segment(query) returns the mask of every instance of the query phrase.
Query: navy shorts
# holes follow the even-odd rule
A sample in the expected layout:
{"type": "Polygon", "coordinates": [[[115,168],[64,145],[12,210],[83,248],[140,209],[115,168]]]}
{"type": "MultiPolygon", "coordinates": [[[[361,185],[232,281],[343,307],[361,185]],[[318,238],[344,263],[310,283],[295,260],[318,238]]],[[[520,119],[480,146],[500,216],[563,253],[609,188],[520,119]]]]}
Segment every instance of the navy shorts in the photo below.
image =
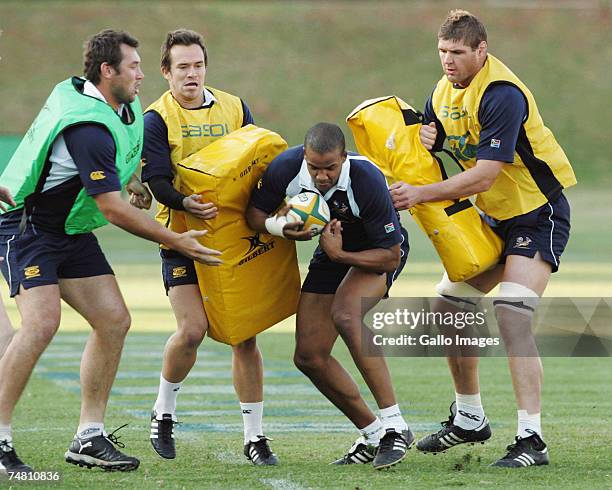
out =
{"type": "Polygon", "coordinates": [[[195,267],[192,260],[173,250],[160,249],[160,254],[162,261],[162,276],[166,293],[167,294],[170,288],[175,286],[192,284],[197,285],[198,281],[195,267]]]}
{"type": "MultiPolygon", "coordinates": [[[[324,252],[318,247],[309,266],[309,271],[302,286],[302,292],[306,292],[318,294],[335,294],[339,286],[351,267],[350,265],[332,262],[324,252]]],[[[406,229],[401,228],[403,239],[400,245],[400,263],[398,267],[394,272],[386,274],[387,278],[387,291],[384,297],[388,297],[388,292],[391,286],[403,269],[406,262],[409,251],[408,237],[406,229]]]]}
{"type": "Polygon", "coordinates": [[[11,298],[18,294],[20,285],[26,289],[45,285],[58,284],[59,279],[84,278],[110,274],[114,274],[102,251],[94,234],[90,233],[71,235],[57,233],[35,232],[29,224],[21,235],[0,235],[0,255],[4,256],[4,261],[0,262],[0,269],[9,286],[11,298]]]}
{"type": "Polygon", "coordinates": [[[556,272],[559,268],[560,258],[569,240],[570,226],[570,206],[565,196],[561,193],[558,198],[528,213],[501,221],[492,220],[488,217],[485,217],[494,230],[504,241],[504,249],[500,263],[505,263],[506,256],[513,255],[519,255],[532,258],[539,252],[543,260],[552,265],[552,272],[556,272]]]}

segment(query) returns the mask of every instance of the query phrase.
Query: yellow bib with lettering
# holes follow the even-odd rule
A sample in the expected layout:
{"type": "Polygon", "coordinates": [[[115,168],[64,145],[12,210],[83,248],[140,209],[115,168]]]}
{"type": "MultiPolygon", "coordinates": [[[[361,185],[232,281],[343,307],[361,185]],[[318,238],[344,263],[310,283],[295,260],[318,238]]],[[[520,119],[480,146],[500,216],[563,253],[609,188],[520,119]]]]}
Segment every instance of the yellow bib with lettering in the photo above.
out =
{"type": "Polygon", "coordinates": [[[201,220],[185,212],[186,224],[189,229],[209,230],[201,240],[202,245],[222,251],[223,265],[216,267],[195,263],[201,292],[209,322],[209,336],[221,342],[235,345],[272,326],[296,312],[300,291],[300,281],[295,242],[249,229],[245,217],[251,193],[269,163],[287,147],[287,143],[276,133],[249,124],[216,141],[177,164],[177,172],[180,182],[179,191],[187,195],[195,193],[203,194],[207,202],[213,202],[218,209],[218,216],[210,220],[201,220]]]}
{"type": "MultiPolygon", "coordinates": [[[[148,107],[146,112],[153,111],[157,112],[165,122],[168,132],[168,142],[170,147],[174,178],[173,182],[176,190],[180,189],[180,179],[177,175],[176,164],[222,137],[240,128],[243,122],[243,110],[240,98],[214,88],[206,87],[214,96],[216,100],[209,106],[196,109],[186,109],[180,106],[169,90],[148,107]]],[[[186,230],[184,212],[170,209],[164,205],[158,203],[158,211],[156,215],[156,220],[165,226],[179,233],[186,230]]]]}
{"type": "Polygon", "coordinates": [[[453,153],[465,168],[472,168],[476,163],[476,154],[480,139],[481,124],[478,117],[481,100],[487,88],[494,84],[509,84],[518,88],[524,96],[528,107],[528,116],[521,129],[514,157],[514,163],[505,165],[490,189],[477,195],[476,205],[486,213],[500,221],[530,212],[556,197],[562,190],[575,184],[576,179],[569,160],[551,132],[544,124],[532,94],[513,72],[490,53],[483,67],[466,88],[456,88],[444,75],[438,83],[432,96],[433,110],[445,129],[447,141],[453,153]]]}
{"type": "MultiPolygon", "coordinates": [[[[419,137],[422,117],[413,108],[398,97],[390,96],[365,101],[349,114],[347,122],[352,132],[359,152],[378,165],[390,182],[403,181],[412,185],[425,185],[441,181],[444,177],[441,165],[421,143],[419,137]]],[[[447,200],[419,204],[410,209],[411,215],[432,242],[451,281],[460,282],[475,276],[497,264],[502,250],[502,241],[484,221],[468,199],[460,201],[447,200]]]]}

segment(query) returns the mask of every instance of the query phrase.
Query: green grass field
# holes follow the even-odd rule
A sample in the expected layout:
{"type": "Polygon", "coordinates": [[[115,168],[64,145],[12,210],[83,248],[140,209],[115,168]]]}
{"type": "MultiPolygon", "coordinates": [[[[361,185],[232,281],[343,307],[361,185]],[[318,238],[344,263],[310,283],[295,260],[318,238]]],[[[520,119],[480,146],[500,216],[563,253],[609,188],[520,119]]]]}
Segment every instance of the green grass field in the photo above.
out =
{"type": "MultiPolygon", "coordinates": [[[[459,447],[444,455],[423,455],[412,449],[404,462],[388,472],[376,472],[369,466],[332,467],[327,464],[344,453],[357,434],[333,406],[323,398],[291,364],[293,340],[291,333],[264,333],[259,342],[265,358],[265,432],[274,438],[272,445],[282,462],[278,467],[263,468],[251,466],[242,455],[241,417],[231,384],[229,348],[206,340],[196,364],[178,399],[181,424],[176,431],[178,458],[173,461],[162,460],[153,452],[148,440],[148,415],[155,398],[162,347],[167,334],[134,332],[129,336],[111,398],[106,422],[109,429],[128,422],[129,426],[120,432],[129,452],[141,457],[141,468],[132,474],[109,474],[96,470],[85,470],[63,463],[63,454],[76,427],[79,403],[78,364],[86,333],[60,333],[38,365],[36,373],[20,403],[14,425],[20,455],[40,470],[61,472],[61,488],[241,488],[294,489],[317,488],[430,488],[498,486],[504,487],[609,488],[612,483],[608,442],[612,435],[608,421],[611,408],[609,359],[544,359],[546,374],[543,411],[545,436],[550,447],[552,466],[517,471],[488,468],[488,464],[501,455],[514,435],[516,414],[505,360],[489,358],[482,361],[482,393],[494,434],[492,440],[484,446],[459,447]]],[[[447,407],[453,396],[444,359],[394,359],[389,360],[399,400],[410,424],[418,437],[437,429],[439,421],[447,418],[447,407]]],[[[338,346],[335,353],[359,380],[345,348],[338,346]]],[[[363,391],[372,407],[374,402],[361,382],[363,391]]]]}
{"type": "MultiPolygon", "coordinates": [[[[611,358],[545,358],[544,429],[554,465],[517,472],[488,468],[488,464],[501,455],[514,435],[516,414],[508,371],[504,358],[482,359],[482,395],[494,432],[493,439],[485,446],[456,448],[446,455],[430,456],[411,451],[404,463],[382,474],[369,467],[332,468],[327,463],[345,452],[357,434],[347,422],[292,365],[293,319],[289,319],[260,336],[260,345],[265,359],[266,407],[265,425],[282,463],[278,468],[255,468],[242,455],[241,418],[231,383],[231,353],[228,347],[207,339],[201,348],[199,360],[179,397],[179,416],[183,424],[177,428],[178,460],[162,461],[148,445],[148,414],[155,399],[163,346],[175,323],[162,288],[155,246],[108,226],[98,233],[115,271],[134,320],[110,402],[107,423],[109,429],[128,422],[129,426],[121,431],[128,450],[142,459],[142,467],[132,474],[109,474],[72,467],[63,462],[63,454],[77,424],[79,408],[78,365],[88,326],[70,308],[64,308],[60,333],[44,355],[18,407],[14,423],[16,444],[23,458],[40,470],[62,472],[61,488],[259,488],[286,489],[321,488],[424,488],[465,486],[609,488],[612,484],[608,441],[612,435],[608,419],[612,409],[611,358]]],[[[547,296],[612,296],[612,263],[596,261],[610,241],[610,230],[600,228],[604,213],[587,205],[593,198],[606,209],[608,195],[574,192],[571,197],[575,210],[575,232],[560,273],[553,276],[547,296]]],[[[390,358],[389,362],[399,400],[417,437],[434,430],[446,416],[453,393],[444,359],[390,358]]],[[[402,275],[393,288],[392,296],[432,296],[441,268],[429,245],[409,217],[403,218],[411,233],[412,254],[402,275]]],[[[337,345],[336,354],[359,381],[369,402],[375,406],[343,345],[337,345]]],[[[19,321],[13,302],[7,299],[4,285],[1,291],[14,323],[19,321]]],[[[310,250],[308,244],[299,250],[303,269],[310,250]]]]}

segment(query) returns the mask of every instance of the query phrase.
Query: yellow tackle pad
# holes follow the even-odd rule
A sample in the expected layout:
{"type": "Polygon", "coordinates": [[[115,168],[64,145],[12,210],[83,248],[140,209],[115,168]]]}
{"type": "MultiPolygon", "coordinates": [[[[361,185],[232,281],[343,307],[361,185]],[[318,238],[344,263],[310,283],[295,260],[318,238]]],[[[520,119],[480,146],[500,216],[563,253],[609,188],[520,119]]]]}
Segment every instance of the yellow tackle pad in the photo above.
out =
{"type": "MultiPolygon", "coordinates": [[[[419,130],[422,124],[422,116],[408,104],[396,96],[388,96],[365,101],[354,109],[347,118],[348,125],[352,132],[359,152],[374,162],[383,172],[390,183],[402,181],[412,185],[424,185],[442,181],[445,177],[439,161],[420,143],[419,130]]],[[[410,213],[432,242],[452,282],[460,282],[475,276],[497,264],[502,250],[502,241],[482,218],[468,199],[454,201],[450,200],[419,204],[410,209],[410,213]]]]}
{"type": "Polygon", "coordinates": [[[248,125],[223,137],[178,163],[177,170],[180,180],[180,192],[186,195],[201,194],[203,202],[213,202],[218,209],[217,217],[210,220],[202,220],[184,212],[187,228],[209,231],[200,241],[204,246],[222,251],[223,265],[214,267],[195,262],[200,288],[209,322],[208,336],[216,340],[233,346],[248,339],[297,312],[300,290],[300,280],[295,243],[266,233],[257,233],[248,227],[245,216],[251,192],[258,182],[268,164],[287,147],[287,143],[276,133],[253,125],[248,125]]]}

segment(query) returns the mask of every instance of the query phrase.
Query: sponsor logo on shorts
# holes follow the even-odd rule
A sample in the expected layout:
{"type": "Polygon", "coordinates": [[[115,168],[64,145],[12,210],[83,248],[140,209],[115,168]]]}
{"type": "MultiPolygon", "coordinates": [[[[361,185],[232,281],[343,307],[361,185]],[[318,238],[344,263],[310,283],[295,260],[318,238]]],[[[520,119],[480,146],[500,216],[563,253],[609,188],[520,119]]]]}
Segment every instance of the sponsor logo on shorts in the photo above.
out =
{"type": "Polygon", "coordinates": [[[243,258],[239,261],[238,266],[240,266],[249,261],[254,259],[259,256],[273,249],[275,245],[274,239],[272,239],[268,242],[265,242],[260,239],[260,235],[261,234],[257,233],[251,236],[245,237],[240,237],[244,240],[246,240],[249,242],[250,246],[243,258]]]}
{"type": "Polygon", "coordinates": [[[26,279],[32,279],[30,278],[40,277],[40,266],[36,265],[34,266],[29,266],[25,268],[24,267],[24,272],[26,279]]]}
{"type": "Polygon", "coordinates": [[[501,140],[497,139],[491,139],[490,146],[490,147],[495,148],[500,148],[501,144],[501,140]]]}
{"type": "Polygon", "coordinates": [[[95,181],[100,180],[102,180],[106,178],[104,171],[92,171],[90,174],[90,179],[95,181]]]}
{"type": "Polygon", "coordinates": [[[519,236],[516,240],[515,244],[513,248],[528,248],[532,241],[531,239],[532,238],[519,236]]]}
{"type": "Polygon", "coordinates": [[[389,233],[393,233],[391,232],[395,231],[395,227],[394,223],[391,223],[384,225],[385,232],[388,234],[389,233]]]}
{"type": "Polygon", "coordinates": [[[178,267],[173,267],[172,272],[172,277],[175,278],[185,277],[187,274],[187,270],[186,266],[176,266],[178,267]]]}

